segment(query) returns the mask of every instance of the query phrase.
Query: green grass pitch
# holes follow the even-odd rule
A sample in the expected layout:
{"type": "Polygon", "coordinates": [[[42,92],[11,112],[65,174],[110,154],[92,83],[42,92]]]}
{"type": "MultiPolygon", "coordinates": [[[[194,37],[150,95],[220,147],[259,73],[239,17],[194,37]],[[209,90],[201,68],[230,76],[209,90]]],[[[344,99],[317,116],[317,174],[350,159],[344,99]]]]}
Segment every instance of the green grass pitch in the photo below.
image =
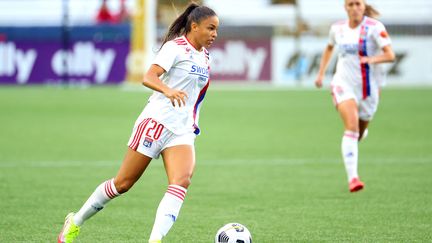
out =
{"type": "MultiPolygon", "coordinates": [[[[256,242],[432,242],[432,88],[384,89],[378,112],[369,129],[369,137],[360,144],[359,172],[366,185],[365,191],[354,194],[348,192],[346,177],[340,154],[340,144],[343,128],[328,91],[296,90],[232,91],[210,88],[201,111],[200,125],[203,133],[196,140],[197,164],[195,175],[178,220],[163,242],[169,243],[212,242],[217,229],[228,222],[240,222],[249,228],[256,242]]],[[[68,211],[77,211],[99,183],[114,176],[122,160],[133,124],[149,96],[147,92],[127,92],[117,87],[79,89],[44,87],[0,87],[0,242],[54,242],[68,211]]],[[[83,226],[78,242],[147,242],[158,203],[166,189],[166,177],[161,160],[155,160],[131,191],[113,201],[102,211],[83,226]]]]}

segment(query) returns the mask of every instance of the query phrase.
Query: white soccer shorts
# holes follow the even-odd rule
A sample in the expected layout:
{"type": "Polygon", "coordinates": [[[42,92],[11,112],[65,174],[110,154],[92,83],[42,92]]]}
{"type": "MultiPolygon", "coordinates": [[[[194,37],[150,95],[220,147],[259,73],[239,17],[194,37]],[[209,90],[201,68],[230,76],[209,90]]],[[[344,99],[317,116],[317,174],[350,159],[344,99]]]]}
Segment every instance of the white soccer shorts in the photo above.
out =
{"type": "Polygon", "coordinates": [[[140,153],[152,158],[157,159],[159,158],[161,152],[166,148],[178,145],[194,145],[194,143],[196,136],[193,132],[180,135],[177,135],[172,132],[164,127],[164,125],[151,118],[143,118],[139,117],[135,124],[130,138],[128,144],[130,148],[140,153]]]}
{"type": "Polygon", "coordinates": [[[379,98],[379,87],[371,87],[371,94],[365,99],[363,99],[362,87],[360,86],[356,87],[352,87],[352,85],[336,84],[331,87],[334,105],[336,106],[342,102],[350,99],[354,99],[357,104],[359,113],[359,118],[362,120],[367,121],[371,121],[378,108],[379,98]]]}

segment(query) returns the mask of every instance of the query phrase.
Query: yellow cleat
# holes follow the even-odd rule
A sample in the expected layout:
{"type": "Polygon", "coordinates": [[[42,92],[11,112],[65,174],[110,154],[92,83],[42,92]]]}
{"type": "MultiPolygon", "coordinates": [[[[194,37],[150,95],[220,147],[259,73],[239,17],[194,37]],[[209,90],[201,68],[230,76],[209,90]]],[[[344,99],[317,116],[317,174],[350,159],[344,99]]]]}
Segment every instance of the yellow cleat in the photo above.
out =
{"type": "Polygon", "coordinates": [[[161,240],[149,240],[149,243],[161,243],[161,240]]]}
{"type": "Polygon", "coordinates": [[[74,224],[73,219],[74,213],[70,213],[66,216],[64,225],[58,237],[58,243],[72,243],[77,236],[78,236],[80,231],[80,227],[74,224]]]}

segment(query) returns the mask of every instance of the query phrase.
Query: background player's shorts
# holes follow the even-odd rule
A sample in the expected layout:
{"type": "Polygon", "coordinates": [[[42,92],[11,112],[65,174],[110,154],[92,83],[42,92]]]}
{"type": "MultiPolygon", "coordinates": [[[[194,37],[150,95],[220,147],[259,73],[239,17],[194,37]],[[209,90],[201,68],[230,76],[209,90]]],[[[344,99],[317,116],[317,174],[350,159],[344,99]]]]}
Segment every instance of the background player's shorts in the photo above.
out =
{"type": "Polygon", "coordinates": [[[357,104],[359,112],[359,117],[361,120],[368,121],[372,120],[374,115],[377,110],[379,101],[379,87],[371,87],[371,94],[365,99],[363,99],[362,86],[356,87],[351,86],[353,85],[337,84],[332,84],[331,89],[332,91],[333,101],[336,106],[342,102],[350,99],[354,99],[357,104]]]}
{"type": "Polygon", "coordinates": [[[128,143],[128,146],[132,149],[138,152],[147,156],[155,159],[159,158],[161,152],[166,148],[178,145],[194,145],[194,143],[196,136],[193,132],[180,135],[176,135],[169,130],[164,127],[164,125],[151,118],[141,118],[141,115],[136,122],[132,133],[128,143]]]}

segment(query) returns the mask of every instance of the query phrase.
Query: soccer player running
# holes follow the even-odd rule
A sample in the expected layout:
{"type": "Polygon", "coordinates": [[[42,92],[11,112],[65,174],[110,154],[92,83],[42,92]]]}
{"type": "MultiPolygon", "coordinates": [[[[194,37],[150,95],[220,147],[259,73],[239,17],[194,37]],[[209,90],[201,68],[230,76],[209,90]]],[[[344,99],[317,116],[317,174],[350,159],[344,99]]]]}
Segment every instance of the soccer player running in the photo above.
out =
{"type": "Polygon", "coordinates": [[[345,0],[345,9],[349,19],[337,22],[330,27],[329,42],[323,53],[318,75],[315,84],[318,88],[322,87],[323,79],[335,45],[338,47],[338,59],[336,72],[331,83],[332,94],[335,105],[342,119],[345,131],[343,135],[341,149],[349,184],[349,191],[354,192],[363,189],[364,183],[359,179],[358,170],[358,142],[366,136],[368,124],[372,119],[377,109],[379,100],[379,87],[385,76],[380,63],[395,61],[395,55],[392,49],[390,39],[383,24],[374,18],[378,16],[378,12],[363,0],[345,0]]]}
{"type": "Polygon", "coordinates": [[[199,110],[209,85],[209,54],[206,48],[212,45],[217,36],[219,20],[215,12],[210,8],[191,3],[186,9],[173,23],[170,27],[159,52],[144,77],[143,84],[154,91],[143,111],[138,118],[132,132],[125,157],[116,176],[100,184],[78,212],[67,214],[63,228],[58,237],[58,242],[73,242],[79,233],[83,223],[102,209],[110,201],[128,191],[141,176],[153,158],[158,158],[161,153],[168,179],[168,187],[158,207],[152,231],[148,242],[161,242],[177,219],[194,171],[195,161],[194,141],[200,130],[198,126],[199,110]]]}

